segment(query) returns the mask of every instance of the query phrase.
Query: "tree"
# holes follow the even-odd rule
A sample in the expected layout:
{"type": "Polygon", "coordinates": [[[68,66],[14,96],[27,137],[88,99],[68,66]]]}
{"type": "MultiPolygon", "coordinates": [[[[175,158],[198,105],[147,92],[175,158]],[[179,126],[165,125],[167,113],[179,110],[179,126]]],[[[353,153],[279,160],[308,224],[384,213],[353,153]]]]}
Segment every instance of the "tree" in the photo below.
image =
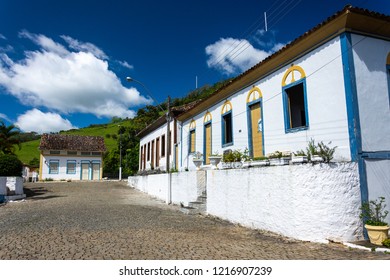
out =
{"type": "Polygon", "coordinates": [[[17,145],[20,151],[21,146],[20,135],[20,130],[14,125],[13,124],[8,126],[2,121],[0,119],[0,153],[5,154],[14,154],[15,150],[15,145],[17,145]]]}

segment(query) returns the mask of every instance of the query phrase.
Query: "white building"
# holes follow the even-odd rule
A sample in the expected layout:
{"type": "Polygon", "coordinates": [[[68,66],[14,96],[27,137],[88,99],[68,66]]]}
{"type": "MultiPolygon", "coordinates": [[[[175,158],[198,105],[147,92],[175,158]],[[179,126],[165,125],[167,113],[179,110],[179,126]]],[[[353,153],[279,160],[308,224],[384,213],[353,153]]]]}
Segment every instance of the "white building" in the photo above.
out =
{"type": "Polygon", "coordinates": [[[103,172],[103,153],[106,149],[103,137],[93,136],[66,135],[56,134],[45,134],[42,135],[39,149],[41,150],[40,161],[39,180],[51,179],[56,180],[101,180],[103,172]]]}
{"type": "MultiPolygon", "coordinates": [[[[296,233],[296,228],[308,221],[321,220],[316,226],[321,240],[332,239],[348,240],[356,238],[363,229],[359,225],[359,208],[362,202],[383,196],[390,202],[390,17],[363,9],[346,6],[346,7],[231,81],[209,97],[177,116],[177,143],[178,157],[176,166],[179,171],[196,170],[192,160],[195,151],[204,154],[204,166],[208,166],[208,155],[216,153],[222,154],[227,149],[244,151],[247,147],[251,156],[256,158],[278,151],[291,151],[305,150],[311,139],[337,147],[334,157],[335,164],[311,168],[303,166],[236,171],[207,171],[206,181],[207,197],[207,213],[246,225],[278,232],[290,236],[298,236],[304,240],[317,240],[309,234],[296,233]],[[288,216],[285,224],[276,224],[288,216]],[[318,217],[324,212],[328,217],[318,217]],[[306,173],[312,176],[304,179],[306,173]],[[336,232],[343,227],[342,232],[336,232]]],[[[146,190],[156,187],[151,179],[128,179],[146,190]]],[[[175,187],[170,185],[168,180],[168,198],[175,197],[175,187]]],[[[153,131],[160,129],[157,123],[153,131]]],[[[386,219],[390,224],[390,216],[386,219]]]]}

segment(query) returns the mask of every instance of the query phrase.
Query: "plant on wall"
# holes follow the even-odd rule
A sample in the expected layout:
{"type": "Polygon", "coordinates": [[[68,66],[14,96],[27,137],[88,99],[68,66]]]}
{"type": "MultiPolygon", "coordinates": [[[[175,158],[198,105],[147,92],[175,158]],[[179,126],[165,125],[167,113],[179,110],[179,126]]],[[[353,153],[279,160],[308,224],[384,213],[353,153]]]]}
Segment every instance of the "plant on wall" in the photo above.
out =
{"type": "Polygon", "coordinates": [[[330,141],[327,145],[322,142],[324,141],[322,141],[317,144],[316,144],[314,139],[311,139],[308,144],[307,148],[306,149],[307,156],[309,161],[312,161],[314,155],[315,156],[320,156],[324,162],[328,163],[333,159],[335,151],[337,147],[338,146],[332,147],[327,146],[333,143],[330,141]]]}

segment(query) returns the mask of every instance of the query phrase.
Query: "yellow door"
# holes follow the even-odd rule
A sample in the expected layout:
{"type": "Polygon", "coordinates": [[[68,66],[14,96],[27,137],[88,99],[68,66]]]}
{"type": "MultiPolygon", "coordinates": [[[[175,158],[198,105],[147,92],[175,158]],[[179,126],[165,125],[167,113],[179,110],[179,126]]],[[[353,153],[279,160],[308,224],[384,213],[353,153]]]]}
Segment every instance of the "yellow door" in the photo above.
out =
{"type": "Polygon", "coordinates": [[[211,123],[210,123],[206,125],[205,126],[205,156],[204,154],[205,160],[205,164],[209,164],[210,162],[208,156],[212,153],[211,148],[212,148],[211,141],[211,123]]]}
{"type": "Polygon", "coordinates": [[[259,157],[263,156],[263,137],[262,126],[261,111],[260,103],[257,103],[251,106],[250,105],[251,125],[251,130],[252,138],[251,136],[253,157],[259,157]]]}

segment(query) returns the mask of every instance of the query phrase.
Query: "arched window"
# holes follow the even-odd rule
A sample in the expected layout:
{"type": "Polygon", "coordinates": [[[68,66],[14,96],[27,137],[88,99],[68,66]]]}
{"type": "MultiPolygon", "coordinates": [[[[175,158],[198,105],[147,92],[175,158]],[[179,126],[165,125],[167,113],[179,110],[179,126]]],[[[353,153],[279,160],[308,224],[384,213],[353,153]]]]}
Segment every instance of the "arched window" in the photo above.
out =
{"type": "Polygon", "coordinates": [[[309,125],[307,106],[306,83],[306,76],[304,70],[299,66],[293,64],[286,72],[283,77],[282,81],[283,103],[284,108],[285,132],[291,132],[303,129],[307,129],[309,125]]]}
{"type": "Polygon", "coordinates": [[[189,129],[189,153],[195,153],[195,148],[196,148],[195,144],[196,136],[196,124],[195,120],[193,120],[190,122],[189,129]]]}
{"type": "Polygon", "coordinates": [[[222,121],[221,120],[222,128],[222,147],[233,145],[233,131],[232,110],[232,105],[229,101],[225,101],[225,102],[222,107],[221,113],[222,121]]]}

